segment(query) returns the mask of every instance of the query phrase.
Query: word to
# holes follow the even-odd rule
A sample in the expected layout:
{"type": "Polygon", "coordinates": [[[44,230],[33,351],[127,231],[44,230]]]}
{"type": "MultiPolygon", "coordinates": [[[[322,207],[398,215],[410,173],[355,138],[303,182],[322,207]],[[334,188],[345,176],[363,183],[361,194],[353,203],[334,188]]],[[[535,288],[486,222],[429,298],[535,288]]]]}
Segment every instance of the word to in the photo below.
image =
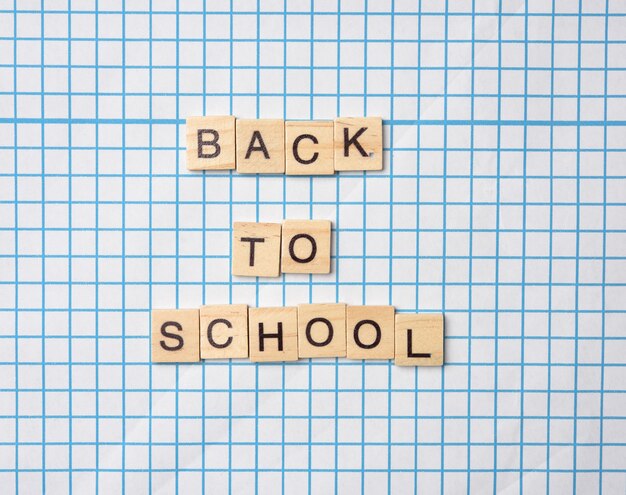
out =
{"type": "Polygon", "coordinates": [[[240,276],[276,277],[281,273],[330,273],[331,233],[331,222],[327,220],[285,220],[282,225],[278,223],[234,222],[233,230],[232,274],[240,276]]]}
{"type": "Polygon", "coordinates": [[[331,175],[338,171],[362,171],[383,170],[383,142],[382,119],[378,117],[350,117],[338,118],[333,121],[286,121],[279,119],[237,119],[233,116],[201,116],[186,118],[187,169],[192,170],[225,170],[234,169],[243,174],[331,175]]]}
{"type": "Polygon", "coordinates": [[[271,362],[294,361],[300,358],[321,358],[344,357],[358,360],[393,359],[397,366],[443,366],[444,344],[444,320],[442,314],[421,314],[395,313],[394,306],[354,306],[341,303],[326,304],[304,304],[294,307],[249,308],[245,305],[221,305],[203,306],[199,309],[152,310],[152,360],[158,362],[195,362],[205,359],[248,358],[254,362],[271,362]]]}

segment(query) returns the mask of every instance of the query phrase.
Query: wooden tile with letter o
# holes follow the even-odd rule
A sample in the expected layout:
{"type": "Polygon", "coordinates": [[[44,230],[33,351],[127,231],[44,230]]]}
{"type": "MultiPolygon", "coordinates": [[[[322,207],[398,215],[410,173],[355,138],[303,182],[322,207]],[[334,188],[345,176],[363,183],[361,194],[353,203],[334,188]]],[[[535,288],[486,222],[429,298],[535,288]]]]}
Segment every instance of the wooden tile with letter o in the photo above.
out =
{"type": "Polygon", "coordinates": [[[154,309],[151,314],[152,324],[151,348],[152,362],[196,362],[200,360],[199,337],[199,311],[195,309],[154,309]]]}
{"type": "Polygon", "coordinates": [[[346,304],[340,303],[329,303],[327,304],[302,304],[298,306],[298,357],[303,358],[346,357],[346,304]]]}
{"type": "Polygon", "coordinates": [[[284,273],[314,273],[321,274],[330,272],[331,248],[331,222],[327,220],[287,220],[283,222],[282,233],[281,270],[284,273]]]}
{"type": "Polygon", "coordinates": [[[394,357],[394,321],[395,309],[391,306],[347,306],[347,359],[390,359],[394,357]]]}
{"type": "Polygon", "coordinates": [[[341,117],[334,120],[334,157],[335,171],[352,171],[383,170],[383,132],[382,119],[378,117],[341,117]]]}
{"type": "Polygon", "coordinates": [[[248,307],[244,304],[237,305],[215,305],[201,306],[200,311],[200,350],[202,359],[248,358],[248,307]]]}
{"type": "Polygon", "coordinates": [[[402,366],[442,366],[444,362],[444,321],[443,314],[414,314],[400,313],[396,315],[395,332],[395,364],[402,366]]]}
{"type": "Polygon", "coordinates": [[[247,174],[280,174],[285,173],[285,153],[284,120],[278,119],[236,119],[237,172],[247,174]]]}
{"type": "Polygon", "coordinates": [[[296,361],[298,357],[297,328],[297,307],[276,307],[272,308],[249,308],[249,356],[251,361],[256,362],[287,361],[296,361]]]}
{"type": "Polygon", "coordinates": [[[243,276],[278,277],[280,270],[281,225],[276,223],[235,222],[233,226],[232,275],[243,276]]]}
{"type": "Polygon", "coordinates": [[[235,120],[234,116],[207,116],[205,117],[187,117],[186,122],[186,139],[187,149],[186,153],[187,169],[192,170],[223,170],[236,169],[235,120]]]}
{"type": "Polygon", "coordinates": [[[331,175],[335,173],[334,164],[334,125],[332,121],[286,121],[285,126],[286,175],[331,175]]]}

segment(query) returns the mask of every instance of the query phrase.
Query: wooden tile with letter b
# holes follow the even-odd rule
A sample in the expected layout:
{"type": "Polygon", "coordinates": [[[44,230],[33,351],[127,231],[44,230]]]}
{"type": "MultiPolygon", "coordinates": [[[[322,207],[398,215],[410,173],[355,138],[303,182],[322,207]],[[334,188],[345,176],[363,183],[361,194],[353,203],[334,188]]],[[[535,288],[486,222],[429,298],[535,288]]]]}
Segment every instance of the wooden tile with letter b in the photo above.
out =
{"type": "Polygon", "coordinates": [[[196,362],[200,360],[199,337],[199,311],[195,309],[154,309],[151,315],[152,320],[151,329],[151,346],[152,362],[196,362]]]}
{"type": "Polygon", "coordinates": [[[340,357],[346,357],[346,304],[340,303],[326,304],[302,304],[298,306],[298,357],[303,358],[340,357]]]}
{"type": "Polygon", "coordinates": [[[297,307],[275,307],[271,308],[249,308],[249,356],[251,361],[256,362],[285,361],[296,361],[298,357],[297,328],[297,307]]]}
{"type": "Polygon", "coordinates": [[[285,172],[285,153],[284,120],[276,119],[237,119],[236,124],[237,169],[238,173],[259,174],[281,174],[285,172]]]}
{"type": "Polygon", "coordinates": [[[236,163],[235,158],[236,154],[235,137],[235,118],[231,116],[208,116],[204,117],[187,117],[186,122],[186,142],[187,148],[186,155],[187,169],[192,170],[222,170],[235,169],[236,163]]]}
{"type": "Polygon", "coordinates": [[[402,366],[442,366],[444,362],[444,321],[443,314],[414,314],[398,313],[395,318],[395,364],[402,366]]]}
{"type": "Polygon", "coordinates": [[[331,256],[331,222],[327,220],[284,220],[282,229],[281,272],[286,273],[329,273],[331,256]]]}
{"type": "Polygon", "coordinates": [[[286,175],[331,175],[335,173],[334,164],[334,125],[332,121],[286,121],[285,126],[286,175]]]}
{"type": "Polygon", "coordinates": [[[347,359],[390,359],[394,357],[394,321],[395,309],[391,306],[347,306],[347,359]]]}
{"type": "Polygon", "coordinates": [[[280,270],[281,224],[271,223],[235,222],[233,226],[232,275],[243,276],[278,277],[280,270]]]}
{"type": "Polygon", "coordinates": [[[334,142],[335,150],[334,155],[335,171],[350,171],[383,170],[383,134],[382,119],[378,117],[341,117],[334,120],[334,142]]]}
{"type": "Polygon", "coordinates": [[[201,306],[200,311],[200,343],[201,359],[208,359],[248,358],[248,307],[244,304],[235,304],[233,305],[215,305],[201,306]]]}

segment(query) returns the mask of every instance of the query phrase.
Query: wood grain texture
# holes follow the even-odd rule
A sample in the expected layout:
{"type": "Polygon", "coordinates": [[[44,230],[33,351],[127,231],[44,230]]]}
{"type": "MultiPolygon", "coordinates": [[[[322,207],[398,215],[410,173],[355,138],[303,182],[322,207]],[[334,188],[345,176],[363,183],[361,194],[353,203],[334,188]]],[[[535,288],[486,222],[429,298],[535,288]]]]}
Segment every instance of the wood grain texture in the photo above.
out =
{"type": "Polygon", "coordinates": [[[282,227],[281,268],[282,273],[315,273],[319,274],[330,273],[331,251],[331,222],[327,220],[284,220],[282,227]]]}
{"type": "Polygon", "coordinates": [[[347,310],[347,359],[390,359],[394,357],[394,319],[395,311],[393,306],[354,306],[348,305],[347,310]]]}
{"type": "Polygon", "coordinates": [[[186,122],[186,164],[188,169],[193,171],[204,170],[223,170],[236,169],[235,117],[231,116],[202,116],[200,117],[187,117],[186,122]]]}
{"type": "Polygon", "coordinates": [[[276,223],[235,222],[233,226],[232,275],[243,276],[278,277],[280,270],[281,225],[276,223]]]}
{"type": "Polygon", "coordinates": [[[331,175],[335,173],[334,164],[334,123],[330,121],[286,121],[285,126],[286,175],[331,175]]]}
{"type": "Polygon", "coordinates": [[[327,304],[302,304],[298,306],[298,357],[303,358],[346,357],[346,304],[340,303],[327,304]]]}
{"type": "Polygon", "coordinates": [[[383,170],[383,134],[382,119],[378,117],[341,117],[334,120],[334,162],[336,171],[354,171],[383,170]]]}
{"type": "Polygon", "coordinates": [[[202,359],[215,359],[244,358],[248,357],[248,305],[234,304],[232,305],[209,305],[200,307],[200,351],[202,359]]]}
{"type": "Polygon", "coordinates": [[[284,120],[278,119],[237,119],[236,128],[237,172],[244,174],[283,174],[285,170],[285,151],[284,120]]]}
{"type": "Polygon", "coordinates": [[[400,313],[395,316],[395,364],[402,366],[442,366],[444,362],[444,319],[443,314],[412,314],[400,313]]]}
{"type": "Polygon", "coordinates": [[[298,360],[297,325],[297,307],[271,307],[269,308],[249,308],[249,356],[251,361],[256,362],[292,361],[298,360]]]}
{"type": "Polygon", "coordinates": [[[151,314],[151,357],[153,362],[196,362],[200,360],[199,337],[199,311],[195,309],[154,309],[151,314]]]}

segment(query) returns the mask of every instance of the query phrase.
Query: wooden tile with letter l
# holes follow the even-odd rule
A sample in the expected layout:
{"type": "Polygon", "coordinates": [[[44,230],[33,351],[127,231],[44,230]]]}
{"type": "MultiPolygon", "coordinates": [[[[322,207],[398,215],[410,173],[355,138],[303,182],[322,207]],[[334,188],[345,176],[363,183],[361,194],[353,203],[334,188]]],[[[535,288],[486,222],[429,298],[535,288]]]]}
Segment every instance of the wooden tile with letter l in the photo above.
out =
{"type": "Polygon", "coordinates": [[[281,174],[285,172],[285,153],[284,120],[278,119],[236,119],[237,172],[245,174],[281,174]]]}
{"type": "Polygon", "coordinates": [[[196,362],[200,360],[199,337],[199,311],[195,309],[154,309],[151,315],[151,334],[151,354],[153,362],[196,362]]]}
{"type": "Polygon", "coordinates": [[[383,132],[382,119],[378,117],[341,117],[334,120],[334,162],[336,171],[350,171],[383,170],[383,132]]]}
{"type": "Polygon", "coordinates": [[[402,366],[442,366],[444,362],[444,319],[443,314],[412,314],[400,313],[396,315],[395,330],[395,364],[402,366]]]}
{"type": "Polygon", "coordinates": [[[187,117],[186,122],[186,161],[188,170],[224,170],[235,169],[236,165],[235,126],[235,118],[231,116],[207,116],[205,117],[187,117]]]}
{"type": "Polygon", "coordinates": [[[331,247],[331,222],[327,220],[284,220],[282,229],[281,272],[286,273],[330,273],[331,247]]]}
{"type": "Polygon", "coordinates": [[[394,321],[395,309],[391,306],[347,306],[347,359],[390,359],[394,357],[394,321]]]}
{"type": "Polygon", "coordinates": [[[268,308],[249,308],[249,356],[251,361],[256,362],[285,361],[296,361],[298,357],[297,330],[297,307],[273,307],[268,308]]]}
{"type": "Polygon", "coordinates": [[[335,173],[334,164],[334,125],[332,121],[286,121],[285,126],[286,175],[331,175],[335,173]]]}
{"type": "Polygon", "coordinates": [[[346,305],[342,303],[330,304],[302,304],[298,306],[298,357],[303,358],[346,357],[346,305]]]}
{"type": "Polygon", "coordinates": [[[277,277],[280,272],[281,225],[276,223],[235,222],[233,226],[232,275],[243,276],[277,277]]]}
{"type": "Polygon", "coordinates": [[[202,359],[248,358],[248,305],[238,304],[240,305],[209,305],[200,307],[200,353],[202,359]]]}

